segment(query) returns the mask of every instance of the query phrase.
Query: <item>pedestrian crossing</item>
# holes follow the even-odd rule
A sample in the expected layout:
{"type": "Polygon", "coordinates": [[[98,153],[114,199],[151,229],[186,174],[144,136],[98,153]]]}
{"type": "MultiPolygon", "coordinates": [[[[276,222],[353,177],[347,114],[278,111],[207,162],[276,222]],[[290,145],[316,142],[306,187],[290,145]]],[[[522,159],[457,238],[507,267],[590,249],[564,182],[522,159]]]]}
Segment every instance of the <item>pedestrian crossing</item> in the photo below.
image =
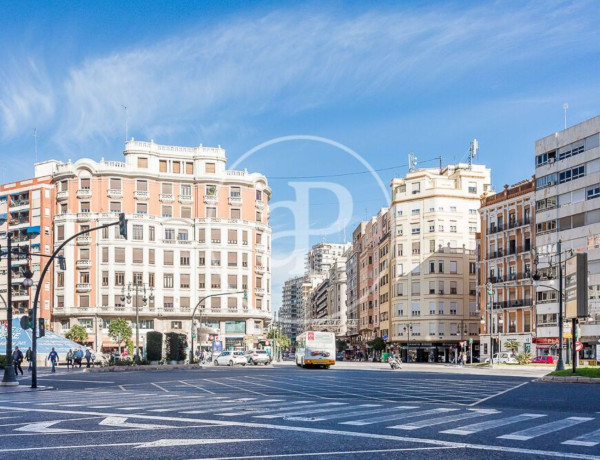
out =
{"type": "MultiPolygon", "coordinates": [[[[600,443],[600,414],[586,414],[582,416],[549,411],[523,412],[513,409],[492,409],[422,404],[393,404],[380,402],[339,400],[335,401],[326,401],[315,398],[299,398],[248,396],[241,397],[221,396],[206,394],[139,392],[97,391],[90,395],[79,391],[46,391],[37,393],[29,393],[26,400],[16,400],[6,395],[0,396],[0,418],[8,416],[11,407],[43,409],[63,409],[100,412],[112,416],[127,417],[127,415],[162,416],[232,421],[283,424],[338,425],[339,429],[370,430],[396,432],[417,432],[420,438],[432,437],[456,441],[457,436],[464,440],[489,435],[500,445],[519,445],[533,439],[544,439],[551,443],[596,452],[600,443]]],[[[0,425],[0,430],[10,430],[10,424],[0,425]]]]}

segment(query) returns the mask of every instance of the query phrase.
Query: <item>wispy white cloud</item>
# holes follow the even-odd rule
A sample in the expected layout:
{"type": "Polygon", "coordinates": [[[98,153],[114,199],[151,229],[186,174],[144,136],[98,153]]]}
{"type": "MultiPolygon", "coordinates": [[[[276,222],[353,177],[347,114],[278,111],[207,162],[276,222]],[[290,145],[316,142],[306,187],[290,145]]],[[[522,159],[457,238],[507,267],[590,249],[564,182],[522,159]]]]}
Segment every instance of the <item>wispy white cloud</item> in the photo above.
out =
{"type": "Polygon", "coordinates": [[[1,131],[5,138],[21,135],[36,117],[54,125],[53,141],[65,152],[92,142],[123,137],[124,114],[120,104],[128,105],[130,132],[140,137],[158,139],[193,132],[204,134],[241,125],[242,118],[266,112],[287,114],[388,93],[398,98],[409,97],[413,90],[432,87],[442,90],[449,82],[469,75],[503,69],[519,61],[522,65],[534,57],[599,51],[600,45],[592,38],[596,30],[593,18],[585,15],[586,4],[545,3],[507,4],[501,3],[465,9],[437,5],[431,8],[378,10],[357,14],[333,10],[322,12],[286,9],[258,17],[237,17],[209,28],[191,29],[149,46],[132,47],[80,63],[70,63],[59,86],[31,60],[24,68],[9,67],[9,72],[1,75],[0,103],[1,131]]]}

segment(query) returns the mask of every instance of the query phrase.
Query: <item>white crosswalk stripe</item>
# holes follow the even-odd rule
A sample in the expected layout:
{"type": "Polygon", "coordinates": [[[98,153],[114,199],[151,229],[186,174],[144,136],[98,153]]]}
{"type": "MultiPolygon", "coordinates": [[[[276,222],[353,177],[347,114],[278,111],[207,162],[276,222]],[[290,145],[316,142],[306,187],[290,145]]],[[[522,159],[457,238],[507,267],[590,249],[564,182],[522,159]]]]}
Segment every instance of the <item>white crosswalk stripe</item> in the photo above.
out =
{"type": "Polygon", "coordinates": [[[521,414],[519,415],[497,419],[485,422],[472,424],[449,430],[441,431],[441,433],[459,435],[468,435],[495,428],[511,424],[547,416],[543,414],[521,414]]]}
{"type": "Polygon", "coordinates": [[[593,420],[593,418],[585,417],[571,417],[536,426],[531,428],[500,436],[501,439],[508,439],[522,441],[528,440],[539,436],[565,429],[587,421],[593,420]]]}
{"type": "MultiPolygon", "coordinates": [[[[256,401],[256,398],[238,398],[240,399],[231,400],[226,403],[223,401],[205,401],[207,402],[198,401],[198,407],[205,409],[211,408],[217,409],[226,405],[244,404],[245,403],[256,401]]],[[[148,409],[149,412],[168,412],[179,411],[185,409],[189,409],[191,404],[188,402],[185,404],[171,404],[169,407],[155,408],[148,409]]],[[[269,402],[272,402],[276,400],[266,400],[269,402]]]]}
{"type": "Polygon", "coordinates": [[[472,418],[498,414],[499,412],[495,410],[478,409],[476,410],[471,410],[467,412],[459,414],[455,414],[442,417],[437,417],[430,419],[412,422],[407,424],[391,426],[387,428],[405,430],[411,430],[459,421],[472,418]]]}
{"type": "Polygon", "coordinates": [[[334,402],[334,403],[319,404],[320,409],[312,408],[307,410],[297,411],[298,410],[290,411],[286,409],[282,411],[277,411],[277,413],[273,413],[264,415],[253,416],[259,418],[277,418],[286,416],[291,415],[302,415],[312,413],[321,413],[345,410],[348,408],[339,406],[347,406],[347,403],[334,402]],[[327,406],[329,407],[322,407],[327,406]]]}
{"type": "MultiPolygon", "coordinates": [[[[319,410],[310,410],[303,413],[305,414],[297,413],[291,414],[291,416],[284,416],[287,420],[300,421],[314,421],[315,417],[311,414],[319,413],[319,410]],[[303,414],[310,415],[309,417],[302,417],[303,414]]],[[[357,407],[367,408],[380,407],[380,405],[376,404],[364,404],[357,407]]],[[[344,407],[339,409],[339,411],[344,411],[348,410],[348,407],[344,407]]]]}
{"type": "Polygon", "coordinates": [[[357,416],[370,415],[378,413],[393,412],[401,410],[412,409],[419,408],[416,406],[394,406],[380,409],[367,409],[348,412],[347,413],[337,414],[320,415],[319,417],[312,419],[312,421],[320,421],[331,420],[341,418],[345,418],[357,416]]]}
{"type": "Polygon", "coordinates": [[[598,430],[584,434],[573,439],[564,442],[561,444],[569,445],[591,447],[593,447],[600,444],[600,429],[598,430]]]}
{"type": "MultiPolygon", "coordinates": [[[[229,417],[249,415],[251,411],[251,413],[264,412],[268,412],[269,409],[279,410],[284,409],[288,409],[293,406],[303,406],[303,407],[307,404],[313,404],[315,401],[296,401],[285,404],[279,403],[255,405],[246,405],[250,407],[242,407],[240,412],[239,407],[231,408],[227,408],[223,410],[227,411],[225,412],[216,411],[217,415],[229,417]],[[231,409],[237,409],[233,412],[226,412],[233,410],[231,409]]],[[[186,411],[181,413],[187,413],[186,411]]]]}
{"type": "Polygon", "coordinates": [[[396,414],[385,416],[352,421],[342,422],[339,424],[352,425],[359,425],[357,426],[367,425],[389,421],[423,416],[434,415],[459,410],[454,408],[439,408],[437,409],[428,410],[417,412],[409,412],[400,414],[396,414]]]}

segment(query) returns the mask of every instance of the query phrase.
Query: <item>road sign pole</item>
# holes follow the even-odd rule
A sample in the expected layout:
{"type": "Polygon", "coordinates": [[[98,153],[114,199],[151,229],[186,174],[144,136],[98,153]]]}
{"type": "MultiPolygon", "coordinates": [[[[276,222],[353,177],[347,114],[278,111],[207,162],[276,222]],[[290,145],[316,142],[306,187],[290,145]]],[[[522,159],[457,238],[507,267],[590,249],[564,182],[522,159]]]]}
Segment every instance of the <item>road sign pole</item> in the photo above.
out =
{"type": "Polygon", "coordinates": [[[574,374],[576,373],[577,365],[577,355],[578,351],[577,350],[578,346],[577,345],[579,338],[576,333],[577,329],[577,318],[573,318],[572,321],[572,345],[573,343],[572,350],[572,373],[574,374]]]}

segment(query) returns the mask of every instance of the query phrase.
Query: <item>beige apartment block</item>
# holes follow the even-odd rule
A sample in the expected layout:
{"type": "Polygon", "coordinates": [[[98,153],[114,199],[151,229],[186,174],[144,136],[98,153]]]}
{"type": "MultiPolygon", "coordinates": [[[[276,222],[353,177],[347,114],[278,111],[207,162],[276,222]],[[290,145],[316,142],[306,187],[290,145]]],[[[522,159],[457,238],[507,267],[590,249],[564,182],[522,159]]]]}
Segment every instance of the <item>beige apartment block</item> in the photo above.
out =
{"type": "Polygon", "coordinates": [[[377,335],[385,340],[389,340],[390,326],[390,295],[391,291],[390,272],[390,256],[391,240],[390,236],[391,232],[389,213],[388,208],[383,208],[378,212],[377,219],[377,244],[375,254],[375,262],[377,273],[377,282],[379,313],[376,321],[377,335]]]}
{"type": "Polygon", "coordinates": [[[362,244],[362,237],[364,233],[365,222],[361,222],[353,232],[351,245],[345,253],[346,265],[346,297],[348,324],[348,329],[346,338],[352,347],[356,346],[360,343],[359,338],[359,330],[358,326],[359,318],[359,314],[358,295],[360,287],[359,272],[359,261],[362,244]]]}
{"type": "MultiPolygon", "coordinates": [[[[268,224],[268,203],[271,193],[266,178],[262,174],[227,170],[225,152],[222,148],[173,146],[132,140],[125,143],[124,162],[84,159],[72,162],[52,164],[56,195],[54,225],[54,240],[57,245],[76,232],[119,220],[119,213],[125,213],[128,220],[128,239],[120,238],[118,226],[80,236],[63,250],[68,268],[55,274],[53,319],[54,330],[62,334],[76,323],[87,328],[90,345],[98,351],[116,347],[107,334],[110,320],[125,317],[135,329],[136,305],[139,312],[142,347],[147,330],[184,332],[190,340],[192,311],[199,304],[196,323],[212,329],[224,348],[244,349],[257,346],[271,317],[270,292],[271,283],[270,262],[271,230],[268,224]],[[133,299],[129,302],[122,299],[131,283],[133,299]],[[135,285],[146,292],[147,303],[142,293],[135,299],[135,285]]],[[[209,348],[208,334],[201,334],[201,345],[209,348]]]]}
{"type": "MultiPolygon", "coordinates": [[[[535,183],[533,179],[528,179],[511,186],[505,185],[503,191],[481,197],[481,242],[478,291],[479,307],[481,313],[480,356],[484,359],[490,357],[490,352],[509,351],[504,344],[516,341],[519,345],[518,352],[536,353],[536,347],[548,351],[548,344],[536,344],[535,288],[532,283],[535,235],[535,183]],[[492,296],[488,295],[487,283],[492,283],[492,296]]],[[[543,299],[538,299],[538,304],[545,303],[543,299]]]]}
{"type": "Polygon", "coordinates": [[[392,179],[392,203],[390,207],[391,237],[391,322],[388,347],[415,361],[447,362],[455,359],[460,350],[471,352],[479,343],[479,314],[476,299],[476,260],[475,255],[476,237],[480,224],[478,214],[480,196],[490,188],[490,170],[481,165],[457,164],[438,169],[431,168],[413,170],[403,178],[392,179]],[[473,339],[473,347],[467,350],[469,339],[473,339]]]}
{"type": "Polygon", "coordinates": [[[360,243],[361,250],[358,256],[358,302],[357,306],[358,310],[358,328],[359,334],[358,341],[365,349],[366,343],[377,337],[379,308],[378,307],[377,267],[374,260],[377,240],[377,218],[374,217],[366,222],[360,243]]]}
{"type": "MultiPolygon", "coordinates": [[[[6,309],[4,303],[8,301],[8,293],[7,278],[8,270],[12,271],[11,301],[14,318],[25,315],[33,305],[34,297],[39,281],[40,274],[49,259],[39,255],[50,255],[52,251],[52,219],[54,212],[54,190],[51,176],[46,174],[39,177],[6,184],[0,186],[0,244],[3,250],[3,256],[0,260],[0,292],[4,300],[0,316],[2,320],[6,319],[6,309]],[[29,258],[14,254],[9,268],[5,253],[8,238],[11,238],[12,249],[21,252],[28,250],[31,255],[29,258]],[[27,289],[22,285],[26,266],[33,274],[33,286],[27,289]]],[[[40,293],[38,309],[38,316],[50,321],[53,290],[53,272],[49,271],[44,278],[40,293]]]]}

